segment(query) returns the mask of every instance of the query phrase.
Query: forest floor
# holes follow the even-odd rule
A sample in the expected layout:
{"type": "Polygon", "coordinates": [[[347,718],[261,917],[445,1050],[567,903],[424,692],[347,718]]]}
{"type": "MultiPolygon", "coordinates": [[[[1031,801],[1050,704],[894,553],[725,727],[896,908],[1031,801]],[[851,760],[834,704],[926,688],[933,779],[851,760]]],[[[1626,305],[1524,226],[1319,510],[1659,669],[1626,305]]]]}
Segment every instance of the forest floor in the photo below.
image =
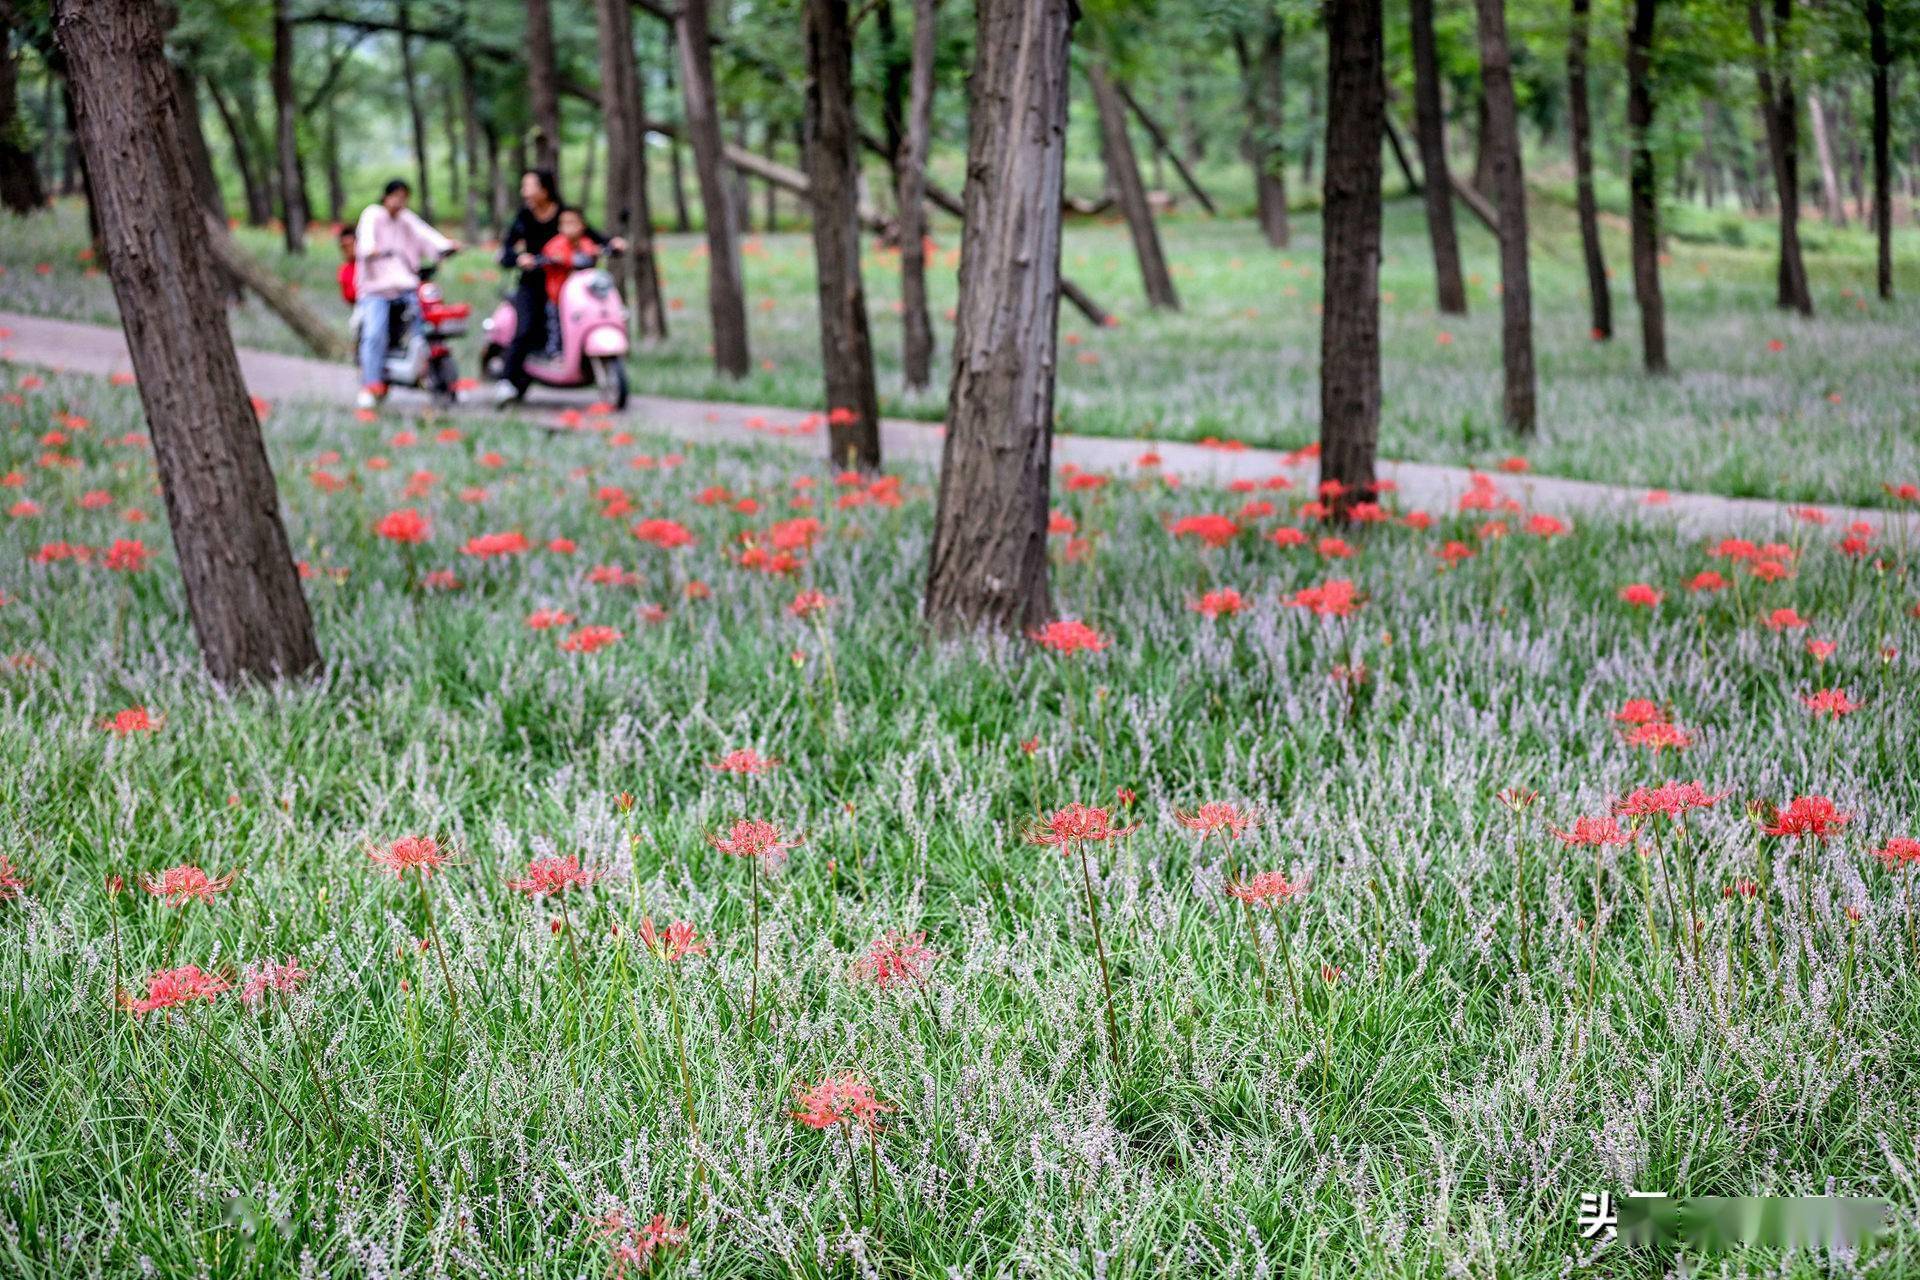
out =
{"type": "MultiPolygon", "coordinates": [[[[1812,228],[1809,264],[1819,313],[1806,320],[1773,307],[1773,260],[1763,223],[1685,219],[1693,238],[1675,238],[1663,273],[1674,374],[1652,379],[1641,373],[1622,228],[1608,222],[1617,337],[1606,344],[1591,340],[1577,240],[1565,209],[1543,198],[1536,206],[1534,272],[1541,422],[1537,438],[1518,442],[1500,426],[1498,272],[1492,239],[1468,218],[1461,222],[1472,314],[1445,318],[1434,312],[1424,226],[1416,201],[1389,204],[1382,275],[1385,379],[1381,449],[1388,458],[1488,469],[1518,453],[1535,472],[1627,486],[1866,506],[1887,504],[1886,485],[1920,481],[1920,358],[1912,338],[1920,329],[1920,234],[1903,227],[1896,241],[1904,292],[1891,306],[1871,299],[1872,265],[1861,237],[1812,228]]],[[[1170,316],[1145,309],[1124,228],[1085,220],[1068,226],[1063,268],[1119,317],[1117,326],[1098,330],[1063,306],[1058,411],[1061,430],[1074,434],[1196,441],[1211,438],[1289,451],[1318,435],[1318,228],[1315,214],[1297,215],[1292,248],[1270,250],[1247,223],[1180,213],[1163,221],[1167,252],[1186,309],[1170,316]]],[[[793,232],[749,236],[743,246],[756,370],[740,383],[715,378],[707,352],[704,249],[697,236],[661,237],[671,335],[663,346],[634,355],[635,385],[647,394],[809,411],[821,407],[810,240],[793,232]]],[[[0,310],[102,323],[115,320],[111,287],[85,253],[84,219],[70,202],[53,217],[12,224],[0,245],[0,310]]],[[[931,393],[905,397],[899,384],[898,255],[870,248],[865,271],[886,413],[936,421],[944,408],[945,368],[937,366],[931,393]]],[[[266,233],[243,232],[248,246],[333,309],[334,246],[318,230],[307,255],[287,256],[266,233]]],[[[488,309],[502,278],[483,251],[453,261],[440,279],[450,295],[488,309]]],[[[930,282],[941,360],[951,333],[958,237],[943,226],[930,282]]],[[[254,304],[235,313],[234,330],[241,346],[291,353],[300,348],[281,324],[254,304]]]]}
{"type": "Polygon", "coordinates": [[[764,432],[724,445],[630,429],[503,430],[479,415],[361,421],[347,407],[290,399],[267,406],[267,440],[328,673],[267,692],[214,690],[201,672],[133,387],[14,368],[0,399],[0,1257],[15,1276],[517,1275],[548,1280],[605,1273],[637,1223],[687,1229],[652,1275],[774,1275],[1549,1277],[1683,1270],[1581,1235],[1582,1194],[1864,1195],[1892,1202],[1894,1228],[1845,1261],[1748,1248],[1694,1274],[1906,1278],[1920,1249],[1920,943],[1914,898],[1920,831],[1913,542],[1798,521],[1773,544],[1717,540],[1625,508],[1558,525],[1510,474],[1422,514],[1391,493],[1381,520],[1333,536],[1302,515],[1307,489],[1201,474],[1176,487],[1136,462],[1058,478],[1052,595],[1099,647],[928,638],[919,617],[935,490],[925,461],[905,460],[880,482],[840,481],[764,432]]]}

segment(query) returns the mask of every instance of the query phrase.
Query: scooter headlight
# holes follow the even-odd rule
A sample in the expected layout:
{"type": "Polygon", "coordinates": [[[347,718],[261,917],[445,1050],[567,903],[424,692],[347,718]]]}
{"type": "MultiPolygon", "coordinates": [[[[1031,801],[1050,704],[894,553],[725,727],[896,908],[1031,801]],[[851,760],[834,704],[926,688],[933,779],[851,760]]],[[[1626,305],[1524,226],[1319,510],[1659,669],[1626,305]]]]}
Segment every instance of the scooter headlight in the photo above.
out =
{"type": "Polygon", "coordinates": [[[587,286],[589,292],[596,298],[604,298],[612,291],[613,283],[611,276],[603,270],[594,273],[590,279],[587,286]]]}

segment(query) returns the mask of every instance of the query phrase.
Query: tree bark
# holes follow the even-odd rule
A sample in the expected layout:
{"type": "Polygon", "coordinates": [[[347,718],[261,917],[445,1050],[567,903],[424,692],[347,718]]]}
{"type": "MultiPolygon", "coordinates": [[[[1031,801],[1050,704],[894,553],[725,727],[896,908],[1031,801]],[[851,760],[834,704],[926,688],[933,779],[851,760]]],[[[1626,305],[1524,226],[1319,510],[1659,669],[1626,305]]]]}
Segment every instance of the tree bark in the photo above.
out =
{"type": "MultiPolygon", "coordinates": [[[[1148,135],[1155,156],[1157,184],[1160,176],[1158,165],[1161,157],[1171,164],[1181,183],[1210,216],[1217,216],[1218,210],[1213,200],[1191,171],[1166,132],[1123,82],[1117,83],[1116,87],[1129,111],[1148,135]]],[[[1279,68],[1276,64],[1275,75],[1279,75],[1279,68]]],[[[1284,182],[1281,192],[1284,200],[1284,182]]]]}
{"type": "Polygon", "coordinates": [[[1777,271],[1777,306],[1811,316],[1813,309],[1799,237],[1798,114],[1787,55],[1791,39],[1792,0],[1776,0],[1770,49],[1767,26],[1759,0],[1748,0],[1749,29],[1757,49],[1756,78],[1761,99],[1761,108],[1775,184],[1779,219],[1779,253],[1777,271]]]}
{"type": "Polygon", "coordinates": [[[1824,104],[1817,90],[1809,89],[1806,95],[1811,134],[1815,145],[1815,153],[1820,175],[1824,217],[1831,225],[1844,228],[1849,223],[1834,158],[1824,104]]]}
{"type": "Polygon", "coordinates": [[[1322,482],[1339,482],[1331,501],[1342,518],[1351,502],[1373,496],[1381,396],[1379,272],[1381,253],[1382,140],[1385,106],[1382,0],[1337,0],[1325,8],[1327,36],[1327,110],[1323,199],[1323,284],[1320,380],[1320,462],[1322,482]]]}
{"type": "MultiPolygon", "coordinates": [[[[670,182],[674,213],[676,234],[687,234],[691,229],[691,224],[685,184],[682,139],[677,131],[670,135],[670,182]]],[[[676,59],[670,53],[666,60],[665,77],[667,90],[670,95],[675,93],[676,75],[675,71],[676,59]]]]}
{"type": "Polygon", "coordinates": [[[1598,341],[1610,340],[1613,335],[1611,298],[1600,233],[1594,182],[1587,60],[1588,37],[1590,26],[1590,0],[1572,0],[1572,21],[1568,43],[1567,64],[1571,142],[1576,178],[1576,203],[1590,304],[1591,336],[1598,341]]]}
{"type": "Polygon", "coordinates": [[[443,80],[441,84],[441,119],[449,169],[449,185],[448,198],[452,207],[464,210],[470,203],[464,190],[471,182],[471,172],[467,173],[463,179],[462,165],[463,151],[463,114],[453,83],[443,80]]]}
{"type": "Polygon", "coordinates": [[[861,275],[858,211],[858,126],[854,117],[852,47],[848,0],[807,0],[805,15],[808,79],[806,106],[812,143],[808,153],[822,357],[829,419],[829,462],[852,469],[877,471],[881,460],[878,405],[869,324],[861,275]]]}
{"type": "Polygon", "coordinates": [[[33,153],[24,143],[25,131],[19,110],[18,65],[11,48],[11,33],[18,24],[12,0],[0,0],[0,206],[16,215],[24,215],[44,208],[47,201],[33,153]]]}
{"type": "Polygon", "coordinates": [[[287,0],[274,0],[272,14],[273,48],[270,67],[270,78],[276,117],[275,139],[282,205],[283,238],[286,249],[291,254],[304,254],[309,213],[298,154],[297,125],[298,108],[293,85],[294,38],[287,0]]]}
{"type": "Polygon", "coordinates": [[[642,340],[658,343],[667,336],[666,312],[662,298],[649,199],[643,86],[634,55],[631,6],[628,0],[596,0],[603,93],[603,114],[608,141],[607,225],[630,242],[624,265],[616,261],[642,340]]]}
{"type": "Polygon", "coordinates": [[[1630,168],[1630,220],[1635,294],[1641,323],[1644,368],[1650,373],[1661,374],[1668,371],[1663,304],[1659,274],[1657,182],[1650,134],[1655,113],[1650,78],[1658,0],[1634,0],[1627,48],[1628,112],[1631,151],[1630,168]]]}
{"type": "Polygon", "coordinates": [[[482,183],[490,183],[490,157],[485,149],[472,59],[456,50],[463,138],[467,161],[466,197],[463,214],[463,227],[467,241],[477,240],[482,219],[482,202],[488,198],[482,183]]]}
{"type": "Polygon", "coordinates": [[[692,146],[703,208],[708,250],[709,301],[716,370],[725,376],[738,379],[748,375],[750,364],[743,281],[724,167],[724,146],[715,96],[707,0],[681,0],[676,25],[687,135],[692,146]]]}
{"type": "Polygon", "coordinates": [[[550,0],[526,0],[526,33],[529,102],[534,129],[531,140],[534,166],[551,171],[558,182],[560,170],[560,118],[557,91],[557,80],[550,0]]]}
{"type": "Polygon", "coordinates": [[[1872,85],[1872,121],[1873,219],[1877,243],[1877,293],[1882,300],[1891,301],[1894,295],[1892,244],[1890,113],[1890,71],[1892,55],[1887,29],[1884,0],[1867,0],[1866,11],[1869,32],[1872,85]]]}
{"type": "Polygon", "coordinates": [[[1268,244],[1283,249],[1291,242],[1283,140],[1284,106],[1284,25],[1279,17],[1268,16],[1257,53],[1250,48],[1244,35],[1236,30],[1232,38],[1241,74],[1246,122],[1241,141],[1254,177],[1257,218],[1268,244]]]}
{"type": "Polygon", "coordinates": [[[938,0],[913,0],[915,24],[911,44],[909,101],[900,157],[896,165],[898,216],[901,255],[904,383],[908,393],[924,392],[930,384],[934,342],[926,285],[926,166],[930,145],[937,28],[938,0]]]}
{"type": "Polygon", "coordinates": [[[235,111],[215,80],[209,79],[207,83],[208,92],[223,126],[228,135],[236,169],[241,179],[249,226],[264,226],[271,218],[271,205],[269,194],[260,181],[246,138],[235,111]]]}
{"type": "Polygon", "coordinates": [[[1414,75],[1415,130],[1424,180],[1422,190],[1435,268],[1437,309],[1443,314],[1467,314],[1468,306],[1461,266],[1453,204],[1453,191],[1445,144],[1445,129],[1433,18],[1433,0],[1410,0],[1410,20],[1414,75]]]}
{"type": "Polygon", "coordinates": [[[1526,199],[1503,0],[1475,0],[1486,116],[1483,142],[1498,210],[1502,290],[1503,415],[1508,428],[1520,435],[1531,435],[1536,428],[1535,369],[1532,335],[1526,199]]]}
{"type": "Polygon", "coordinates": [[[959,302],[947,433],[944,448],[924,614],[936,629],[949,632],[987,626],[1010,632],[1040,626],[1051,613],[1046,546],[1057,339],[1061,221],[1068,98],[1069,36],[1078,9],[1072,0],[976,0],[976,29],[959,302]]]}
{"type": "Polygon", "coordinates": [[[430,222],[434,220],[434,208],[431,194],[427,128],[425,124],[412,54],[412,38],[408,22],[408,10],[403,4],[399,11],[402,30],[399,41],[403,82],[410,120],[412,145],[416,169],[415,197],[421,217],[430,222]]]}
{"type": "Polygon", "coordinates": [[[76,98],[77,122],[108,244],[107,263],[138,381],[193,624],[209,673],[219,682],[301,675],[319,670],[321,659],[281,518],[274,478],[218,298],[204,238],[156,7],[144,0],[57,0],[56,32],[76,98]]]}
{"type": "Polygon", "coordinates": [[[1087,62],[1087,75],[1099,116],[1103,148],[1120,207],[1127,222],[1138,261],[1149,306],[1156,310],[1180,310],[1180,303],[1169,272],[1129,134],[1124,103],[1101,59],[1087,62]]]}

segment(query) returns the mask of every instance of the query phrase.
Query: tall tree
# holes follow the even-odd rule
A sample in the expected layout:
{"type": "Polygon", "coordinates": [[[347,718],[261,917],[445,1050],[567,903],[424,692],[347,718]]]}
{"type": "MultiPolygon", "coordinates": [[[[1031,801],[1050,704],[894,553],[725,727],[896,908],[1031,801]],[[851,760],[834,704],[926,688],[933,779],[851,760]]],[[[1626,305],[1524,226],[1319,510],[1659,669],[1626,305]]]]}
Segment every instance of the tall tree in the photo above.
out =
{"type": "Polygon", "coordinates": [[[26,214],[45,207],[46,197],[32,150],[25,143],[25,132],[19,110],[18,87],[18,65],[11,47],[11,37],[19,21],[15,11],[15,0],[0,0],[0,206],[17,215],[26,214]]]}
{"type": "Polygon", "coordinates": [[[676,29],[684,104],[685,130],[691,143],[702,202],[708,250],[709,303],[716,370],[727,377],[745,378],[750,364],[743,280],[724,165],[724,146],[715,94],[707,0],[682,0],[677,10],[676,29]]]}
{"type": "Polygon", "coordinates": [[[1282,15],[1265,13],[1254,33],[1258,48],[1249,43],[1247,33],[1235,27],[1233,42],[1242,83],[1243,107],[1246,119],[1241,142],[1254,176],[1257,218],[1268,244],[1283,249],[1291,242],[1286,179],[1284,137],[1284,98],[1285,24],[1282,15]]]}
{"type": "Polygon", "coordinates": [[[1353,500],[1370,497],[1374,488],[1381,395],[1379,277],[1381,250],[1382,138],[1386,121],[1382,0],[1336,0],[1325,7],[1327,42],[1327,104],[1323,190],[1323,283],[1320,388],[1321,482],[1337,482],[1332,502],[1341,516],[1353,500]]]}
{"type": "Polygon", "coordinates": [[[273,46],[270,73],[276,120],[276,151],[281,195],[284,243],[288,253],[304,253],[309,213],[298,153],[297,126],[298,107],[293,83],[294,32],[289,13],[289,0],[273,0],[272,21],[273,46]]]}
{"type": "Polygon", "coordinates": [[[914,0],[914,27],[910,65],[910,93],[900,155],[896,163],[901,259],[901,292],[903,327],[902,359],[905,387],[909,393],[926,390],[930,383],[934,341],[926,288],[926,168],[930,144],[937,30],[938,0],[914,0]]]}
{"type": "Polygon", "coordinates": [[[1170,274],[1129,133],[1124,101],[1103,58],[1092,59],[1087,62],[1087,76],[1098,113],[1103,152],[1111,181],[1135,249],[1149,306],[1157,310],[1180,310],[1180,304],[1170,274]]]}
{"type": "Polygon", "coordinates": [[[78,129],[108,247],[107,262],[144,406],[190,612],[208,670],[216,680],[269,679],[317,671],[321,658],[281,518],[274,478],[219,301],[185,147],[157,6],[148,0],[55,0],[55,30],[76,100],[78,129]]]}
{"type": "Polygon", "coordinates": [[[1630,229],[1635,294],[1641,323],[1644,368],[1652,374],[1668,371],[1663,304],[1659,274],[1657,185],[1651,135],[1654,107],[1651,79],[1657,0],[1633,0],[1632,19],[1627,43],[1628,117],[1630,136],[1630,229]]]}
{"type": "Polygon", "coordinates": [[[1503,413],[1507,426],[1517,434],[1532,435],[1536,425],[1535,367],[1532,334],[1526,198],[1505,15],[1505,0],[1475,0],[1486,121],[1482,139],[1498,214],[1502,293],[1503,413]]]}
{"type": "Polygon", "coordinates": [[[399,44],[404,92],[409,111],[412,145],[415,159],[416,177],[414,194],[422,217],[432,222],[434,216],[428,148],[428,137],[412,52],[412,34],[407,6],[403,4],[399,10],[399,44]]]}
{"type": "Polygon", "coordinates": [[[1807,94],[1808,117],[1820,176],[1823,212],[1827,221],[1837,227],[1847,227],[1848,219],[1835,160],[1825,105],[1817,90],[1810,88],[1807,94]]]}
{"type": "Polygon", "coordinates": [[[1435,267],[1437,309],[1443,314],[1465,314],[1469,308],[1461,268],[1453,203],[1453,190],[1446,151],[1445,126],[1433,15],[1433,0],[1410,0],[1409,20],[1414,70],[1415,128],[1423,175],[1422,191],[1435,267]]]}
{"type": "Polygon", "coordinates": [[[1872,69],[1872,121],[1873,219],[1877,242],[1877,293],[1882,300],[1891,301],[1893,297],[1890,114],[1890,71],[1892,55],[1887,28],[1885,0],[1866,0],[1866,18],[1869,30],[1869,50],[1872,69]]]}
{"type": "Polygon", "coordinates": [[[1069,41],[1078,6],[1072,0],[975,0],[976,29],[958,311],[949,406],[924,614],[935,628],[948,631],[988,626],[1010,631],[1039,626],[1051,612],[1046,546],[1058,319],[1061,221],[1068,101],[1069,41]]]}
{"type": "Polygon", "coordinates": [[[1813,308],[1799,236],[1798,114],[1789,61],[1793,38],[1793,0],[1775,0],[1771,40],[1760,0],[1749,0],[1747,8],[1749,30],[1756,47],[1756,80],[1761,100],[1761,110],[1774,177],[1779,221],[1777,280],[1777,306],[1811,316],[1813,308]]]}
{"type": "Polygon", "coordinates": [[[607,223],[615,234],[625,236],[630,246],[625,268],[619,270],[636,317],[639,335],[650,342],[667,337],[666,313],[662,298],[649,198],[643,89],[634,54],[630,0],[596,0],[602,83],[602,109],[608,141],[607,223]]]}
{"type": "Polygon", "coordinates": [[[1611,339],[1613,332],[1610,290],[1600,235],[1593,168],[1587,50],[1590,25],[1590,0],[1573,0],[1567,55],[1570,134],[1576,178],[1576,200],[1590,304],[1592,338],[1603,341],[1611,339]]]}
{"type": "Polygon", "coordinates": [[[242,120],[240,110],[233,105],[221,88],[217,77],[210,77],[205,81],[209,95],[229,140],[236,171],[240,175],[249,226],[264,226],[271,218],[271,191],[259,174],[242,120]]]}
{"type": "Polygon", "coordinates": [[[878,404],[868,317],[861,274],[858,175],[858,124],[854,116],[852,46],[848,0],[806,0],[805,22],[808,71],[806,108],[811,139],[808,160],[822,355],[829,420],[829,457],[834,464],[864,470],[878,469],[881,458],[878,404]]]}
{"type": "Polygon", "coordinates": [[[550,0],[526,0],[526,41],[528,72],[527,90],[534,128],[532,144],[534,166],[552,171],[557,179],[560,172],[560,119],[557,72],[550,0]]]}

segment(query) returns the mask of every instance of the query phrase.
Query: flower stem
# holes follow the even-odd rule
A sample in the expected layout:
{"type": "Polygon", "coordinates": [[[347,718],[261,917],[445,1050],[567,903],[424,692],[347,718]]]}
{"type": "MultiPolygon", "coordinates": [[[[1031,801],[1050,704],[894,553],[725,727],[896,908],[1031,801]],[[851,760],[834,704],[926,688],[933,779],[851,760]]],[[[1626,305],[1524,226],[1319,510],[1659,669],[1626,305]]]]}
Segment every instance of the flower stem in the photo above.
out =
{"type": "Polygon", "coordinates": [[[1084,845],[1078,848],[1083,875],[1083,880],[1104,990],[1106,1018],[1108,1028],[1110,1055],[1116,1073],[1120,1070],[1119,1042],[1109,967],[1102,935],[1100,918],[1091,880],[1090,869],[1084,845]]]}

